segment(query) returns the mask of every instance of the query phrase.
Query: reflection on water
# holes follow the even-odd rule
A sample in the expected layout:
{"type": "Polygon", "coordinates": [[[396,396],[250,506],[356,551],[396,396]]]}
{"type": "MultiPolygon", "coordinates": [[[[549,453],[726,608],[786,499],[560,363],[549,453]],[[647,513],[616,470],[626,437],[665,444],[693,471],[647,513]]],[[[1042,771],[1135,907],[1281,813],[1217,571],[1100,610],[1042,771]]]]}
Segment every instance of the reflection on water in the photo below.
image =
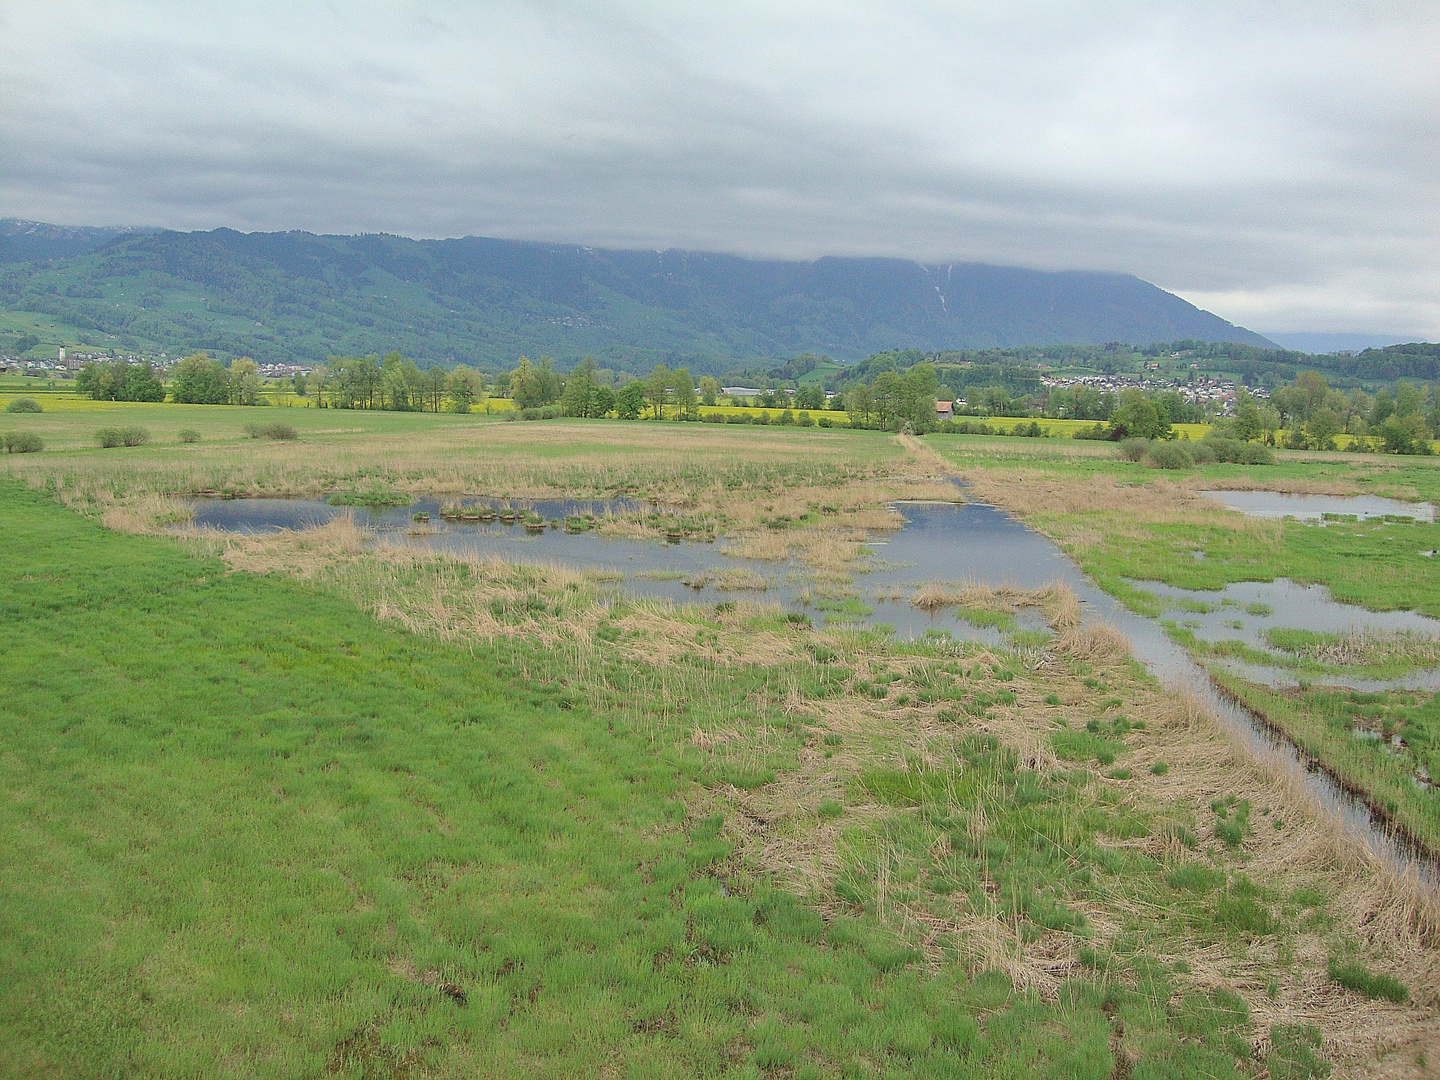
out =
{"type": "MultiPolygon", "coordinates": [[[[830,613],[826,619],[893,628],[898,638],[913,639],[938,630],[959,639],[1004,643],[999,630],[970,626],[950,611],[924,612],[908,602],[914,588],[935,581],[1036,589],[1056,580],[1067,582],[1081,600],[1087,621],[1108,621],[1129,639],[1134,655],[1166,686],[1195,693],[1251,751],[1287,770],[1328,809],[1356,829],[1378,855],[1400,868],[1413,863],[1426,880],[1435,880],[1431,865],[1371,820],[1369,811],[1322,772],[1312,771],[1289,743],[1262,726],[1252,714],[1220,695],[1205,670],[1167,636],[1159,621],[1138,616],[1098,589],[1048,540],[995,507],[973,502],[899,504],[907,523],[900,531],[874,535],[866,545],[872,553],[855,587],[849,613],[830,613]]],[[[372,511],[333,507],[315,500],[201,500],[195,504],[197,526],[244,532],[307,527],[349,512],[379,531],[379,542],[412,545],[434,551],[487,555],[623,574],[623,587],[634,595],[713,603],[748,594],[795,609],[825,616],[802,566],[726,557],[721,544],[690,542],[670,544],[602,538],[591,533],[572,535],[554,528],[535,535],[515,526],[438,522],[438,502],[425,499],[403,509],[372,511]],[[735,593],[705,571],[746,569],[765,583],[764,592],[735,593]],[[430,513],[431,521],[419,535],[411,535],[411,517],[416,512],[430,513]]],[[[1269,603],[1282,621],[1293,601],[1315,628],[1331,628],[1329,609],[1341,607],[1295,584],[1276,582],[1268,593],[1240,585],[1230,586],[1235,603],[1269,603]]],[[[547,519],[611,507],[624,512],[644,507],[568,500],[526,503],[547,519]]],[[[1024,612],[1016,621],[1022,629],[1042,626],[1034,612],[1024,612]]],[[[1399,615],[1379,616],[1344,608],[1350,618],[1405,619],[1399,615]]],[[[1227,594],[1194,594],[1218,605],[1227,594]]],[[[1222,609],[1233,621],[1235,608],[1222,609]]],[[[1168,587],[1145,585],[1158,593],[1168,587]]]]}
{"type": "Polygon", "coordinates": [[[1248,516],[1267,518],[1294,518],[1300,520],[1322,520],[1325,515],[1355,516],[1361,520],[1391,516],[1431,522],[1435,521],[1435,507],[1429,503],[1414,503],[1372,495],[1344,496],[1298,494],[1258,490],[1247,491],[1207,490],[1200,493],[1248,516]]]}

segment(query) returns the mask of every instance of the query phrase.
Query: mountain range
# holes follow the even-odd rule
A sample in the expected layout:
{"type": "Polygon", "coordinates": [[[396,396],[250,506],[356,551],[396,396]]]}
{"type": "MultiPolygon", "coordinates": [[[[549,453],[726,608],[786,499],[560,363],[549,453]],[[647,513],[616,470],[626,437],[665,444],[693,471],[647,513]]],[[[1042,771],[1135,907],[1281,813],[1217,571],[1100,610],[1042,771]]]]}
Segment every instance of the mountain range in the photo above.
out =
{"type": "Polygon", "coordinates": [[[275,362],[317,362],[330,355],[396,350],[425,362],[464,362],[490,368],[512,364],[520,354],[552,356],[562,368],[587,355],[623,369],[646,370],[657,361],[719,371],[740,361],[816,352],[849,361],[891,348],[935,350],[1054,344],[1145,343],[1189,339],[1271,347],[1273,343],[1131,275],[1080,271],[1050,272],[967,263],[929,264],[886,258],[823,258],[813,261],[764,260],[704,252],[622,250],[484,238],[417,240],[379,233],[354,236],[66,227],[0,220],[0,304],[6,312],[32,312],[63,321],[97,346],[185,353],[199,349],[275,362]]]}

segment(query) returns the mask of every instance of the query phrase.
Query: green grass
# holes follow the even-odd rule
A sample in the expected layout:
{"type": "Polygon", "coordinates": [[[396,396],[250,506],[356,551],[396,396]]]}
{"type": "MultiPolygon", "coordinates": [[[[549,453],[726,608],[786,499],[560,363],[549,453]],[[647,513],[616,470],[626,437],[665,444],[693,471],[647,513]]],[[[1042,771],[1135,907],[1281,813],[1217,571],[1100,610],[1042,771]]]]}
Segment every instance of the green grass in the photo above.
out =
{"type": "Polygon", "coordinates": [[[1440,617],[1440,571],[1419,552],[1440,547],[1440,525],[1372,522],[1322,528],[1295,522],[1277,523],[1281,536],[1278,545],[1262,533],[1187,524],[1152,524],[1144,537],[1117,538],[1086,559],[1086,567],[1102,584],[1143,614],[1158,614],[1160,608],[1124,586],[1123,579],[1155,581],[1187,589],[1219,589],[1236,581],[1270,581],[1282,576],[1303,584],[1324,583],[1338,601],[1376,610],[1414,610],[1440,617]],[[1179,558],[1177,552],[1203,550],[1206,559],[1179,558]]]}
{"type": "Polygon", "coordinates": [[[1276,1024],[1271,1027],[1271,1049],[1265,1063],[1272,1080],[1321,1080],[1331,1075],[1331,1066],[1320,1057],[1323,1035],[1319,1027],[1312,1025],[1290,1025],[1276,1024]]]}
{"type": "Polygon", "coordinates": [[[1372,971],[1362,963],[1332,958],[1329,967],[1329,975],[1332,981],[1369,999],[1384,999],[1400,1004],[1406,1003],[1410,996],[1407,988],[1391,975],[1372,971]]]}
{"type": "Polygon", "coordinates": [[[1017,626],[1015,616],[1010,612],[991,609],[959,606],[951,610],[955,617],[977,628],[992,628],[1004,631],[1014,631],[1017,626]]]}
{"type": "Polygon", "coordinates": [[[1289,666],[1320,674],[1347,673],[1367,678],[1384,679],[1395,678],[1440,664],[1440,643],[1434,638],[1418,634],[1347,635],[1274,627],[1264,632],[1267,645],[1288,655],[1263,654],[1265,663],[1289,666]],[[1337,657],[1344,663],[1321,663],[1318,656],[1337,657]]]}
{"type": "MultiPolygon", "coordinates": [[[[693,723],[744,716],[766,684],[796,686],[794,670],[740,669],[732,699],[695,703],[677,717],[647,708],[651,675],[618,657],[608,677],[639,707],[594,709],[566,683],[565,661],[538,642],[457,648],[383,626],[338,596],[277,577],[237,573],[172,541],[115,534],[9,483],[0,487],[4,710],[0,710],[0,934],[0,1075],[289,1076],[527,1075],[748,1076],[783,1068],[799,1075],[1109,1077],[1115,1015],[1139,1041],[1147,1067],[1233,1077],[1249,1019],[1238,998],[1194,994],[1147,960],[1149,944],[1229,934],[1205,899],[1165,885],[1166,864],[1098,841],[1147,835],[1153,823],[1094,785],[1087,772],[1041,778],[988,737],[962,742],[961,773],[870,779],[883,800],[918,806],[849,835],[837,909],[829,918],[736,863],[722,813],[689,812],[703,788],[741,778],[676,745],[693,723]],[[1076,976],[1053,1001],[955,958],[933,965],[882,920],[880,851],[903,889],[934,886],[1009,913],[1019,933],[1089,933],[1075,900],[1144,895],[1107,978],[1076,976]],[[990,826],[978,840],[964,816],[983,805],[990,826]]],[[[780,729],[749,769],[771,774],[793,765],[804,731],[780,729]]],[[[797,684],[810,698],[838,692],[829,666],[797,684]]]]}
{"type": "Polygon", "coordinates": [[[1105,734],[1080,731],[1062,730],[1050,735],[1050,742],[1057,755],[1065,760],[1080,762],[1095,760],[1101,765],[1108,766],[1114,763],[1118,754],[1126,749],[1122,742],[1105,734]]]}
{"type": "MultiPolygon", "coordinates": [[[[1367,493],[1402,499],[1435,501],[1440,498],[1440,461],[1435,458],[1358,454],[1321,454],[1280,450],[1275,465],[1266,466],[1217,463],[1197,467],[1192,473],[1201,488],[1214,481],[1230,482],[1246,480],[1261,488],[1282,481],[1339,481],[1367,493]]],[[[1114,444],[1078,442],[1067,438],[1037,439],[933,434],[925,436],[925,444],[963,468],[1010,470],[1021,468],[1038,469],[1053,477],[1082,480],[1099,476],[1114,476],[1126,482],[1147,483],[1160,478],[1156,470],[1116,459],[1114,444]]]]}
{"type": "Polygon", "coordinates": [[[1321,761],[1349,787],[1364,792],[1373,806],[1427,846],[1440,850],[1440,805],[1433,790],[1417,787],[1415,777],[1422,768],[1431,776],[1440,777],[1440,695],[1411,691],[1389,691],[1377,694],[1319,689],[1287,691],[1270,690],[1216,669],[1212,674],[1222,688],[1281,731],[1306,753],[1321,761]],[[1367,731],[1378,737],[1357,737],[1356,731],[1367,731]],[[1396,748],[1390,739],[1398,734],[1403,744],[1396,748]]]}

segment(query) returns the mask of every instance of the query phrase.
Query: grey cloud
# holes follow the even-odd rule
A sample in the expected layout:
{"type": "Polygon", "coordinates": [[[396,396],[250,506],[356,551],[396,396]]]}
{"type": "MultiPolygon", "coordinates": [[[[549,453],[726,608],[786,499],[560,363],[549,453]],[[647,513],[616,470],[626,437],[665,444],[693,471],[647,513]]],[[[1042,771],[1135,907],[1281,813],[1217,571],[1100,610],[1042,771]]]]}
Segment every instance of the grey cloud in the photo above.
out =
{"type": "Polygon", "coordinates": [[[0,213],[77,223],[493,235],[648,247],[687,246],[761,255],[879,254],[1133,272],[1260,330],[1381,330],[1440,338],[1440,75],[1440,12],[1432,5],[1137,3],[520,4],[222,5],[57,2],[0,12],[8,47],[0,62],[0,133],[7,165],[0,177],[0,213]]]}

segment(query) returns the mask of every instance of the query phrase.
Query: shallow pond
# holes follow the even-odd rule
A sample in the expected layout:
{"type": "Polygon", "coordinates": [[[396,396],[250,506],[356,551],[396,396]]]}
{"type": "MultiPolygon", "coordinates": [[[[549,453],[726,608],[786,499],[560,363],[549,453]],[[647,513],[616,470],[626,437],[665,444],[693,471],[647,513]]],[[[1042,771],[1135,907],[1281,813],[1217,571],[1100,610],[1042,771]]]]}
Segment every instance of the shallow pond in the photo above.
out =
{"type": "MultiPolygon", "coordinates": [[[[1188,590],[1156,582],[1130,581],[1131,585],[1151,593],[1167,604],[1166,619],[1194,633],[1203,642],[1239,641],[1254,649],[1281,658],[1289,655],[1270,646],[1267,631],[1282,628],[1341,635],[1364,632],[1381,634],[1401,632],[1440,639],[1440,620],[1409,611],[1375,612],[1337,602],[1323,585],[1302,585],[1284,578],[1269,582],[1237,582],[1218,590],[1188,590]]],[[[1421,670],[1393,679],[1377,679],[1339,672],[1305,674],[1252,662],[1225,660],[1224,665],[1248,680],[1272,687],[1296,687],[1302,677],[1311,684],[1342,687],[1367,692],[1395,689],[1426,689],[1440,691],[1440,668],[1421,670]]]]}
{"type": "MultiPolygon", "coordinates": [[[[243,532],[306,527],[349,513],[377,530],[377,542],[412,545],[435,551],[481,554],[619,573],[626,592],[687,602],[715,602],[749,595],[833,621],[888,627],[905,640],[940,631],[956,638],[1002,645],[1004,638],[997,629],[971,626],[947,610],[929,614],[908,602],[916,586],[935,581],[1038,588],[1058,580],[1068,583],[1081,601],[1086,620],[1108,621],[1129,639],[1135,657],[1168,687],[1195,692],[1245,746],[1293,774],[1318,800],[1359,833],[1374,851],[1398,867],[1413,864],[1427,880],[1436,880],[1431,865],[1373,822],[1369,810],[1320,771],[1312,771],[1289,743],[1262,726],[1250,713],[1219,694],[1206,671],[1167,635],[1160,621],[1136,615],[1094,585],[1047,539],[996,508],[978,502],[898,504],[907,523],[900,530],[872,535],[866,546],[872,554],[856,582],[850,612],[826,612],[820,609],[808,575],[797,565],[734,558],[724,554],[724,543],[664,543],[603,538],[591,533],[569,534],[554,528],[534,535],[517,526],[447,523],[438,520],[438,502],[424,499],[408,507],[377,511],[333,506],[316,500],[201,500],[195,502],[195,526],[243,532]],[[705,574],[723,570],[746,570],[765,583],[764,590],[726,590],[705,574]],[[412,528],[413,513],[428,512],[432,519],[423,530],[412,528]]],[[[557,500],[523,504],[549,519],[590,510],[603,514],[607,503],[557,500]]],[[[1319,626],[1330,609],[1316,597],[1301,604],[1319,626]]],[[[1040,629],[1038,614],[1016,620],[1020,629],[1040,629]]],[[[1232,586],[1236,603],[1250,597],[1244,586],[1232,586]]],[[[1225,594],[1193,594],[1217,605],[1225,594]]],[[[618,511],[637,510],[637,504],[607,504],[618,511]]],[[[1369,614],[1348,607],[1344,612],[1356,620],[1369,614]]],[[[1256,590],[1252,604],[1268,594],[1256,590]]],[[[1143,585],[1157,593],[1166,587],[1143,585]]]]}
{"type": "Polygon", "coordinates": [[[1435,521],[1435,507],[1429,503],[1415,503],[1371,495],[1349,496],[1298,494],[1259,490],[1205,490],[1201,495],[1220,502],[1230,509],[1255,517],[1321,521],[1328,515],[1351,516],[1361,520],[1391,516],[1430,522],[1435,521]]]}
{"type": "MultiPolygon", "coordinates": [[[[1070,566],[1050,543],[997,510],[977,504],[909,503],[900,508],[908,522],[901,530],[876,534],[868,541],[859,579],[846,600],[816,594],[812,578],[800,564],[739,558],[725,554],[724,541],[664,543],[602,537],[593,532],[573,534],[555,527],[532,533],[518,525],[445,522],[438,518],[439,502],[422,499],[407,507],[380,509],[334,506],[319,500],[284,499],[196,500],[194,525],[242,533],[306,528],[348,515],[376,531],[377,541],[463,555],[487,555],[621,575],[625,591],[638,596],[711,603],[748,597],[810,614],[818,622],[888,627],[901,639],[911,640],[933,631],[1000,646],[1005,636],[993,627],[975,627],[945,610],[928,613],[909,603],[919,585],[936,581],[1001,583],[1033,589],[1065,576],[1070,566]],[[431,516],[421,527],[412,521],[416,512],[431,516]]],[[[643,503],[536,499],[522,504],[548,520],[586,513],[627,513],[644,509],[643,503]]],[[[1045,624],[1037,613],[1023,612],[1015,619],[1019,629],[1040,630],[1045,624]]]]}

